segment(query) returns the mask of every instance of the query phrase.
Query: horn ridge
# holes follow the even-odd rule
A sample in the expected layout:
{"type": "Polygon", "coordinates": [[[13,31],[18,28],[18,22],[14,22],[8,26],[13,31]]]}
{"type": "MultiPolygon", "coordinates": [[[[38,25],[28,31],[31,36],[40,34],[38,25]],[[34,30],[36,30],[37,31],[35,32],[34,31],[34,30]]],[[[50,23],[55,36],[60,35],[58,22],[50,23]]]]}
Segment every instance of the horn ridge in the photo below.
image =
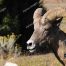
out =
{"type": "Polygon", "coordinates": [[[54,22],[52,21],[58,18],[65,17],[66,17],[66,9],[64,8],[59,7],[57,8],[51,9],[49,10],[43,15],[41,23],[42,21],[42,23],[47,22],[54,22]]]}

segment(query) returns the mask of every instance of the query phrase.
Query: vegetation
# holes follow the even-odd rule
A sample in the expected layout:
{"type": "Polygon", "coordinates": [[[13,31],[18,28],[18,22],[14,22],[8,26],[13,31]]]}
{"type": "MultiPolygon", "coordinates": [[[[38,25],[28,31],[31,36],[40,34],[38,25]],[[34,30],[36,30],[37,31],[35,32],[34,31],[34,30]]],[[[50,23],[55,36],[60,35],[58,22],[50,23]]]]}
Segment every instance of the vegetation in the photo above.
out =
{"type": "MultiPolygon", "coordinates": [[[[25,55],[18,57],[12,57],[5,60],[7,61],[18,64],[18,66],[27,66],[25,65],[30,66],[62,66],[59,61],[58,61],[54,55],[55,54],[50,53],[49,54],[43,55],[39,55],[25,56],[25,55]]],[[[3,65],[5,62],[6,61],[1,59],[0,61],[0,65],[3,66],[3,65]]]]}

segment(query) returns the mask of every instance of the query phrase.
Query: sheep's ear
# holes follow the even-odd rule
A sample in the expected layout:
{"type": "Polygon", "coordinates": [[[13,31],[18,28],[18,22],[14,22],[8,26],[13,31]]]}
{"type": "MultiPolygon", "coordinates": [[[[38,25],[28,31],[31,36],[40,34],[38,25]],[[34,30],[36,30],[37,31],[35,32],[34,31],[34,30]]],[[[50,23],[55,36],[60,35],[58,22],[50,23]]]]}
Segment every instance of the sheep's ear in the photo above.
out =
{"type": "Polygon", "coordinates": [[[43,14],[43,8],[37,8],[34,13],[33,18],[33,19],[40,18],[41,18],[41,17],[43,14]]]}
{"type": "Polygon", "coordinates": [[[49,22],[49,20],[47,16],[49,16],[49,15],[52,10],[51,9],[49,10],[42,16],[41,23],[43,25],[49,22]]]}

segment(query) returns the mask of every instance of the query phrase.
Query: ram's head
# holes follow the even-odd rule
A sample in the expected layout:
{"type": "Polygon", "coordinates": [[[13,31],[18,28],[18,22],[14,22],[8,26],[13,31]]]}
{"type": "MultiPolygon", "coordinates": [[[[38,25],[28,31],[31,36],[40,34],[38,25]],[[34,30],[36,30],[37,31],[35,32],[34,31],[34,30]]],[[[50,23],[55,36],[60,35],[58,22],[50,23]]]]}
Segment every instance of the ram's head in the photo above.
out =
{"type": "Polygon", "coordinates": [[[36,9],[36,11],[34,13],[33,17],[34,21],[33,20],[34,27],[34,31],[32,35],[28,41],[27,42],[27,48],[30,52],[34,52],[36,50],[36,46],[39,44],[40,45],[42,43],[46,42],[48,39],[49,35],[52,30],[59,29],[59,27],[58,27],[61,20],[64,15],[65,17],[64,11],[65,13],[65,9],[61,8],[55,8],[57,9],[47,11],[44,15],[43,13],[43,9],[41,8],[40,8],[36,9]],[[63,14],[62,15],[62,13],[63,13],[63,14]]]}

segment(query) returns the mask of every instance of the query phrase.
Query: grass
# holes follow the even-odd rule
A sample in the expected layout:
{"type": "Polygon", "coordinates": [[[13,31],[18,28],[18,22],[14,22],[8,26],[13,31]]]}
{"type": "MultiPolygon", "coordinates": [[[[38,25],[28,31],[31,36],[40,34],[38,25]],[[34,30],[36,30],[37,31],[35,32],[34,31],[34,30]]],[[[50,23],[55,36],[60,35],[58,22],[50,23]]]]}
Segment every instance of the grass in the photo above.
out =
{"type": "Polygon", "coordinates": [[[7,61],[18,64],[18,66],[62,66],[58,60],[56,58],[53,53],[47,53],[49,54],[39,55],[35,55],[29,56],[23,55],[19,57],[12,57],[5,60],[3,59],[0,60],[0,66],[4,66],[2,65],[5,64],[6,60],[7,61]]]}

